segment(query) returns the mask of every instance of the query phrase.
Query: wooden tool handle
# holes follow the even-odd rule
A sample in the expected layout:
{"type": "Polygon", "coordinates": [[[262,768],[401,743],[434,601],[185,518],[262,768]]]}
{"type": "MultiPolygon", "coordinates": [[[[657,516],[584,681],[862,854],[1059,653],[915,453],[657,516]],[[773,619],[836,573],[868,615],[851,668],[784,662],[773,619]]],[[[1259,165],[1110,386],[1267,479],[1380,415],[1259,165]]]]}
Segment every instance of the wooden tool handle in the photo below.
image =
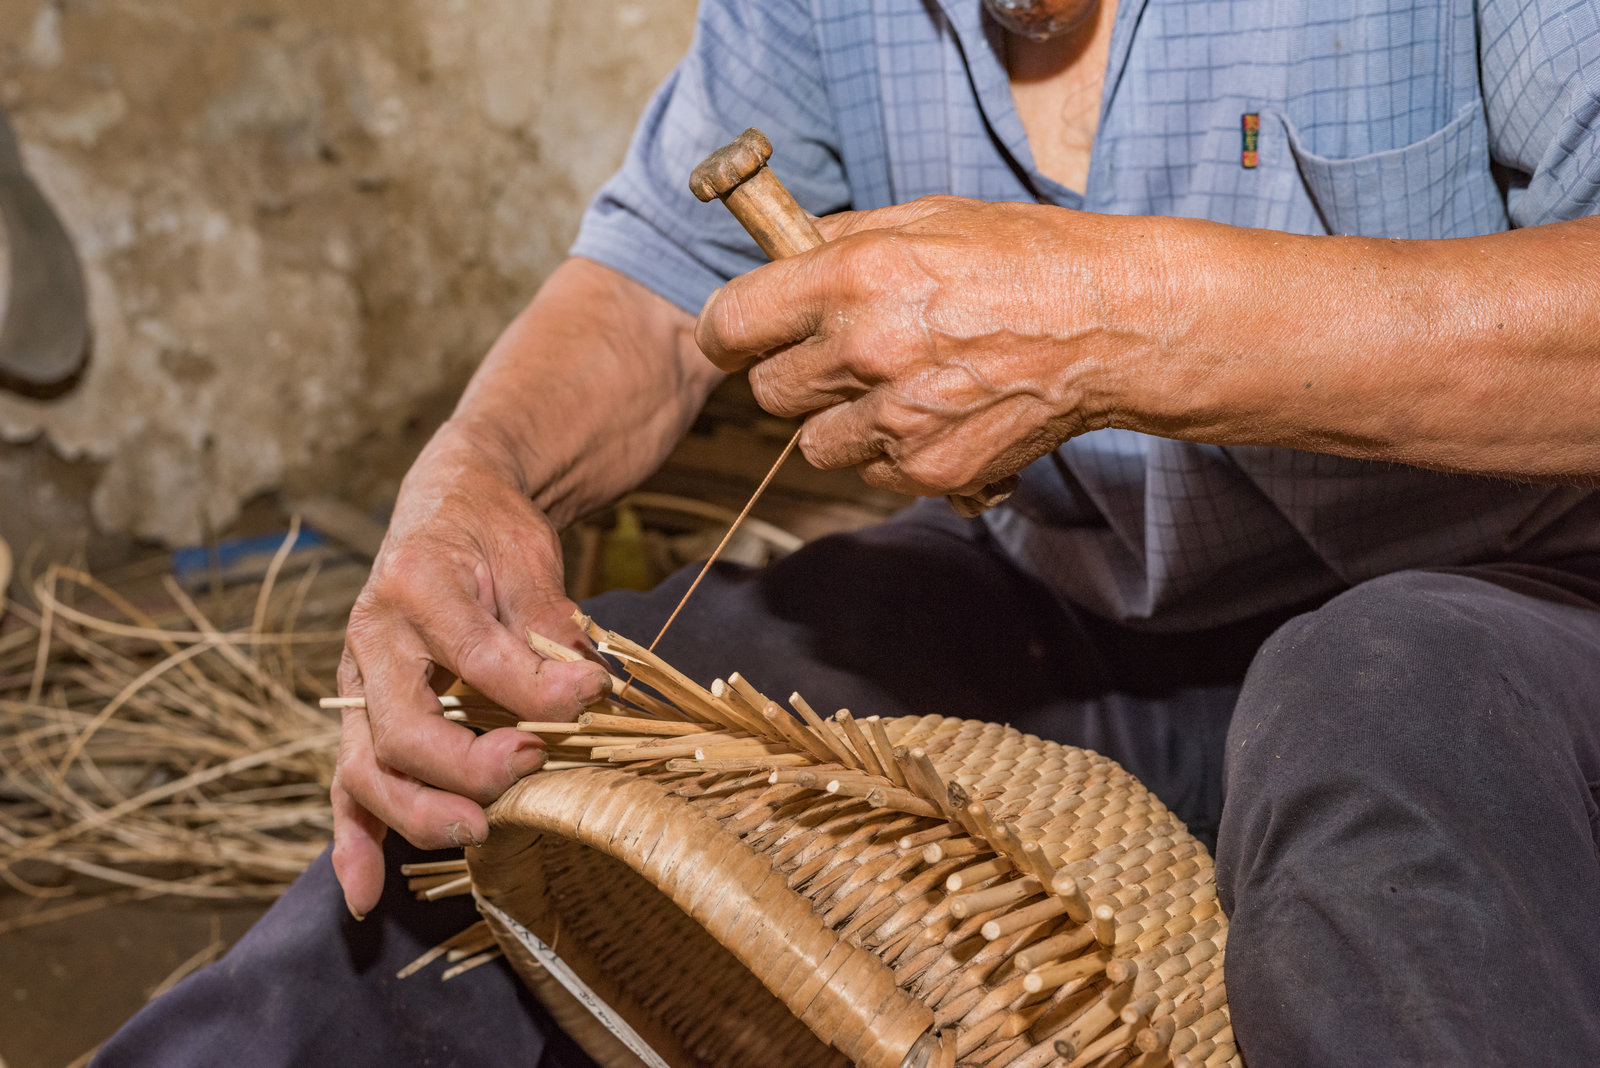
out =
{"type": "Polygon", "coordinates": [[[719,197],[770,258],[776,260],[801,253],[824,243],[812,220],[766,164],[772,153],[770,142],[759,130],[751,128],[701,162],[691,174],[690,189],[703,203],[719,197]]]}
{"type": "MultiPolygon", "coordinates": [[[[805,252],[824,242],[813,221],[767,165],[772,149],[767,137],[752,127],[702,161],[691,174],[689,188],[702,202],[720,198],[769,258],[775,260],[805,252]]],[[[971,495],[946,495],[951,507],[961,516],[971,518],[1002,502],[1017,489],[1019,478],[1013,474],[971,495]]]]}

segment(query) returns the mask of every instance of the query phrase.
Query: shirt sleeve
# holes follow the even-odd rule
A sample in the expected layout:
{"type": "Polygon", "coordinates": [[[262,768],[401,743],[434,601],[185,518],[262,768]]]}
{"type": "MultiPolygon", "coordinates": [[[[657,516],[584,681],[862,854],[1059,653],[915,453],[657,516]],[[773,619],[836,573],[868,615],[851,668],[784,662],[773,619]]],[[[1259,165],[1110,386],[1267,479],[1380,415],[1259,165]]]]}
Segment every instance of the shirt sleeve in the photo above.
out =
{"type": "Polygon", "coordinates": [[[1600,214],[1600,4],[1592,0],[1487,0],[1481,7],[1481,70],[1493,158],[1506,171],[1508,209],[1514,225],[1526,226],[1600,214]]]}
{"type": "Polygon", "coordinates": [[[846,209],[851,201],[839,151],[837,130],[817,48],[812,17],[805,0],[703,0],[689,52],[653,96],[641,118],[620,171],[601,188],[587,210],[571,253],[609,266],[695,314],[712,291],[732,277],[765,262],[765,257],[721,203],[702,204],[687,189],[692,167],[747,127],[761,128],[774,146],[771,167],[806,209],[818,215],[846,209]]]}

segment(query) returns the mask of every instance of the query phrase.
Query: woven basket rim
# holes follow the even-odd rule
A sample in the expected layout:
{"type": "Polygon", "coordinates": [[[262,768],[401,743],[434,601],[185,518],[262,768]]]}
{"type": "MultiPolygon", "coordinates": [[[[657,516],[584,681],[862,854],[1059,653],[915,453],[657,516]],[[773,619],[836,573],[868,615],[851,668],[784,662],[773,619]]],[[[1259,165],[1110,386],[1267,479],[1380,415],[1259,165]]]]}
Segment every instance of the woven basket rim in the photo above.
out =
{"type": "MultiPolygon", "coordinates": [[[[795,693],[793,717],[735,673],[706,689],[636,644],[579,616],[580,627],[659,696],[635,691],[567,724],[519,723],[543,735],[554,759],[491,807],[491,839],[467,854],[471,888],[528,927],[568,924],[561,958],[674,1064],[725,1063],[727,1052],[810,1035],[866,1068],[953,1068],[959,1058],[1007,1068],[1238,1065],[1221,976],[1228,924],[1216,899],[1210,857],[1164,805],[1113,760],[997,724],[935,715],[856,719],[843,709],[826,721],[795,693]],[[709,1024],[673,968],[679,963],[752,1013],[709,1024]],[[664,912],[631,905],[648,886],[673,904],[664,912]],[[750,1029],[758,1015],[774,1030],[750,1029]]],[[[578,654],[530,633],[539,654],[570,659],[578,654]]],[[[504,930],[493,932],[517,964],[504,930]]]]}
{"type": "MultiPolygon", "coordinates": [[[[476,892],[492,901],[514,895],[522,880],[521,859],[536,835],[552,833],[583,844],[627,865],[708,931],[812,1030],[836,1030],[841,1051],[865,1068],[899,1068],[933,1026],[933,1012],[898,986],[893,971],[868,950],[851,946],[815,914],[809,900],[786,885],[764,856],[660,783],[618,769],[592,768],[525,777],[490,808],[490,839],[467,852],[476,892]],[[822,960],[830,966],[828,974],[816,971],[822,960]],[[643,809],[656,826],[639,821],[643,809]],[[774,943],[774,930],[782,930],[786,938],[774,943]]],[[[602,979],[592,967],[574,967],[586,981],[602,979]]]]}

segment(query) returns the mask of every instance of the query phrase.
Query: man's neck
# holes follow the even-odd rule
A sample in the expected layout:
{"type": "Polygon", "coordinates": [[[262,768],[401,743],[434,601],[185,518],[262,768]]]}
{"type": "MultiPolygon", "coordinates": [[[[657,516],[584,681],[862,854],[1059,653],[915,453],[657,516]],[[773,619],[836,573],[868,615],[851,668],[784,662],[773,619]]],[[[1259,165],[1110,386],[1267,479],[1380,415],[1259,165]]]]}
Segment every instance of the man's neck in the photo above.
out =
{"type": "Polygon", "coordinates": [[[1007,34],[1006,60],[1014,100],[1039,171],[1067,187],[1082,191],[1087,181],[1091,148],[1097,127],[1111,34],[1117,6],[1116,0],[1101,0],[1098,8],[1079,28],[1056,39],[1038,42],[1007,34]]]}

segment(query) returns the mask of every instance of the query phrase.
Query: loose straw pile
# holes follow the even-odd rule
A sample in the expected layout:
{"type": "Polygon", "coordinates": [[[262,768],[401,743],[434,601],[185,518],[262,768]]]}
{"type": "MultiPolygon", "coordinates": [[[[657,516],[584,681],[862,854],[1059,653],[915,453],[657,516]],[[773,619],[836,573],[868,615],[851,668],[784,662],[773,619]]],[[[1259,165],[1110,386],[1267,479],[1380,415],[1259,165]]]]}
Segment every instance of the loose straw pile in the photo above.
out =
{"type": "Polygon", "coordinates": [[[32,585],[33,605],[7,603],[0,642],[0,878],[16,890],[42,899],[80,897],[71,903],[46,906],[0,925],[0,932],[68,916],[117,900],[165,895],[212,899],[272,899],[319,853],[332,834],[327,791],[337,744],[338,720],[315,707],[315,698],[331,693],[345,619],[364,578],[365,567],[290,555],[299,530],[293,528],[261,580],[193,596],[167,575],[127,595],[79,571],[52,566],[32,585]]]}
{"type": "MultiPolygon", "coordinates": [[[[1210,859],[1169,811],[1115,763],[1098,754],[1042,741],[1000,725],[933,716],[859,720],[845,709],[824,720],[798,693],[789,698],[793,716],[735,673],[704,688],[634,642],[579,617],[580,627],[638,683],[627,688],[628,704],[610,698],[571,723],[519,722],[550,747],[546,769],[574,776],[550,797],[588,798],[589,782],[606,787],[585,803],[611,811],[614,780],[588,779],[580,769],[618,768],[659,783],[761,854],[848,945],[865,947],[893,971],[897,985],[931,1011],[932,1064],[1096,1068],[1238,1064],[1221,978],[1227,925],[1217,905],[1210,859]]],[[[653,923],[641,898],[620,928],[599,882],[605,867],[582,862],[563,897],[546,871],[560,930],[580,944],[577,953],[631,961],[662,1018],[681,1017],[706,1043],[707,1063],[723,1063],[730,1039],[704,1023],[706,983],[667,975],[684,956],[660,945],[639,951],[640,929],[653,923]]],[[[444,862],[406,872],[420,898],[482,891],[463,862],[444,862]]],[[[442,954],[464,966],[495,955],[480,925],[414,963],[409,974],[442,954]]],[[[487,729],[515,718],[468,694],[447,715],[487,729]]],[[[651,855],[636,814],[618,821],[617,855],[651,855]]],[[[531,632],[530,645],[543,655],[571,659],[579,655],[531,632]]],[[[584,809],[585,841],[601,834],[599,809],[584,809]]],[[[805,1020],[820,1036],[835,1022],[805,1020]]]]}

